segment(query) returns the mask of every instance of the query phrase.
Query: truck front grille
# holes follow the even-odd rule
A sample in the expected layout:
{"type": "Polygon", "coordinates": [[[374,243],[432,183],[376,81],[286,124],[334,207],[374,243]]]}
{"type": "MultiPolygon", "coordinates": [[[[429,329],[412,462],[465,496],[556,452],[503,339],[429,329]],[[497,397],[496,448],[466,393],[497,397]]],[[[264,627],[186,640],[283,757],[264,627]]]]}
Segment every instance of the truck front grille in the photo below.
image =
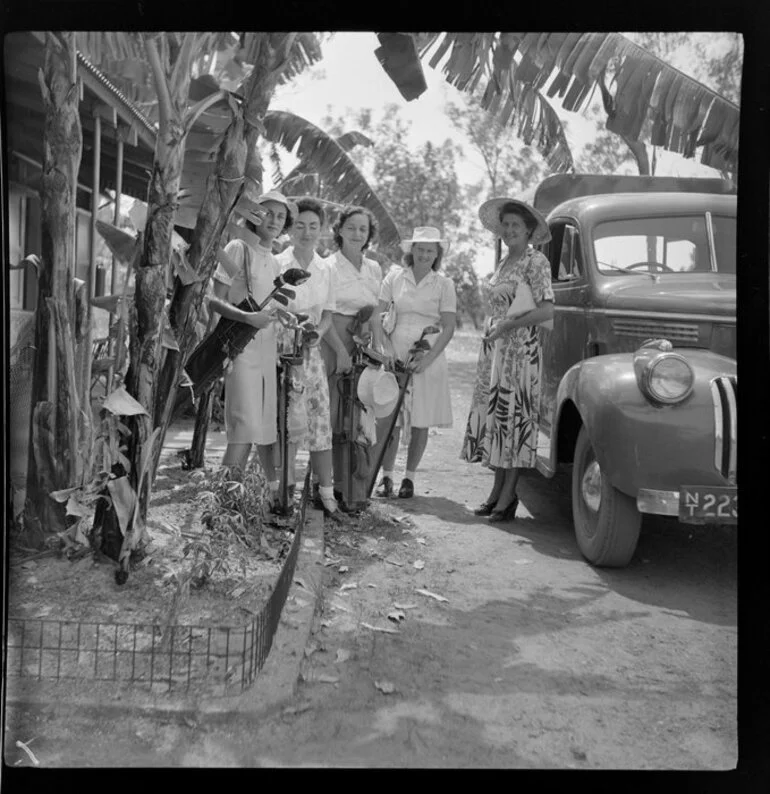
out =
{"type": "Polygon", "coordinates": [[[662,322],[655,320],[649,320],[630,318],[617,318],[612,320],[612,326],[615,333],[619,335],[631,336],[642,340],[652,338],[665,338],[675,344],[696,346],[699,340],[699,328],[698,324],[670,323],[662,322]]]}
{"type": "Polygon", "coordinates": [[[722,376],[711,380],[711,391],[714,408],[715,426],[715,452],[714,463],[717,470],[727,479],[730,484],[735,484],[737,476],[737,377],[722,376]]]}

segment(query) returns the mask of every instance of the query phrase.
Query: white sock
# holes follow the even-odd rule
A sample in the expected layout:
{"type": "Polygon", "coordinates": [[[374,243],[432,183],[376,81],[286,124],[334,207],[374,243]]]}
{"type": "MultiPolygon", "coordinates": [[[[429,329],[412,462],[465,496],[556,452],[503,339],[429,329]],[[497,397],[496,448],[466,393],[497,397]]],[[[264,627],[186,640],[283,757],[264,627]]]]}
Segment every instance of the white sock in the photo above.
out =
{"type": "Polygon", "coordinates": [[[416,472],[407,470],[405,473],[405,478],[410,480],[414,483],[416,475],[416,472]]]}
{"type": "Polygon", "coordinates": [[[333,486],[319,486],[319,494],[324,505],[330,512],[335,512],[337,508],[337,503],[333,493],[334,489],[333,486]]]}
{"type": "Polygon", "coordinates": [[[389,471],[387,471],[383,470],[383,477],[387,477],[393,480],[394,472],[393,470],[389,471]]]}

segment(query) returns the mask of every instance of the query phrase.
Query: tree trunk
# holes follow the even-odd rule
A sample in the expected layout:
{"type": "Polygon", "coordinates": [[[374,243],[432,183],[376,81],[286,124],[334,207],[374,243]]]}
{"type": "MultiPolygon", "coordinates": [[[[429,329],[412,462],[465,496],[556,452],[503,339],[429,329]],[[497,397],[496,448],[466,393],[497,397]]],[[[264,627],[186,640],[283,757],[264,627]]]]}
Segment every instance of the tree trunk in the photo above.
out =
{"type": "Polygon", "coordinates": [[[81,485],[85,466],[78,447],[90,424],[90,406],[81,404],[75,380],[74,345],[72,329],[75,320],[73,275],[75,210],[74,197],[82,150],[82,134],[79,116],[74,33],[46,33],[45,63],[39,78],[46,112],[43,139],[44,158],[41,183],[42,233],[35,346],[37,350],[33,378],[32,403],[25,525],[33,541],[41,539],[43,533],[61,531],[66,528],[65,507],[50,498],[51,491],[81,485]]]}
{"type": "Polygon", "coordinates": [[[165,435],[172,420],[178,386],[184,365],[196,342],[195,325],[207,284],[214,270],[219,243],[240,192],[244,175],[248,172],[253,158],[258,156],[256,145],[258,134],[257,121],[264,117],[280,73],[276,70],[275,55],[266,35],[244,92],[246,97],[237,115],[229,126],[218,152],[215,169],[209,178],[202,206],[198,216],[189,255],[190,265],[198,276],[198,280],[186,285],[176,276],[169,314],[171,326],[177,339],[179,351],[167,350],[160,378],[154,412],[155,425],[161,429],[153,460],[152,473],[156,472],[165,435]]]}
{"type": "Polygon", "coordinates": [[[214,395],[218,390],[218,384],[216,384],[201,396],[196,415],[193,434],[189,456],[189,468],[203,468],[205,459],[205,445],[208,429],[211,420],[214,395]]]}
{"type": "Polygon", "coordinates": [[[638,170],[640,175],[651,175],[650,164],[649,158],[645,144],[640,141],[634,140],[624,136],[621,136],[631,151],[637,164],[638,170]]]}
{"type": "MultiPolygon", "coordinates": [[[[166,294],[166,276],[170,260],[173,227],[184,157],[185,139],[181,118],[170,119],[167,128],[158,134],[152,175],[148,192],[148,211],[144,233],[143,250],[136,269],[135,296],[136,320],[136,334],[132,335],[130,361],[126,379],[128,392],[148,411],[147,415],[133,416],[130,425],[132,433],[128,456],[131,463],[130,482],[139,495],[141,524],[145,522],[149,502],[151,478],[146,479],[139,489],[140,461],[143,448],[153,432],[152,412],[155,401],[162,333],[163,312],[166,294]]],[[[137,545],[142,539],[137,537],[137,545]]]]}

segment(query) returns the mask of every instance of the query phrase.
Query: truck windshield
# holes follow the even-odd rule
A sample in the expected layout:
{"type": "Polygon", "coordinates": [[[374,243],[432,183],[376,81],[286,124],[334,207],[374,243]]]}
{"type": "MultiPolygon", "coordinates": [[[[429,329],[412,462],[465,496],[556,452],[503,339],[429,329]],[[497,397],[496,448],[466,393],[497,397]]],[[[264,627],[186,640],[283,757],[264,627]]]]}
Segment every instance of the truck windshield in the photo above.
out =
{"type": "MultiPolygon", "coordinates": [[[[706,215],[653,217],[613,220],[600,223],[594,228],[593,241],[595,257],[599,271],[608,275],[619,276],[636,273],[700,273],[712,271],[708,240],[706,215]]],[[[721,273],[736,274],[736,218],[727,216],[712,215],[717,270],[721,273]]]]}

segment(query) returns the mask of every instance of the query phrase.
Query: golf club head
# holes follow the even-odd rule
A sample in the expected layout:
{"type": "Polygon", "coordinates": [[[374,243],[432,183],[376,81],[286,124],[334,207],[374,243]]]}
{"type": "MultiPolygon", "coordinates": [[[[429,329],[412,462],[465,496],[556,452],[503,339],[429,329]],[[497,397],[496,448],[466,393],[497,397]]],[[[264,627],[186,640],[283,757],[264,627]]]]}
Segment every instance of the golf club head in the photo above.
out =
{"type": "Polygon", "coordinates": [[[295,316],[297,323],[301,324],[305,324],[309,319],[309,315],[302,313],[296,313],[295,316]]]}
{"type": "Polygon", "coordinates": [[[433,324],[428,326],[424,327],[421,333],[421,338],[430,335],[440,333],[441,329],[433,324]]]}
{"type": "Polygon", "coordinates": [[[303,344],[310,345],[314,344],[319,338],[318,332],[314,330],[303,331],[303,344]]]}
{"type": "Polygon", "coordinates": [[[302,284],[310,278],[311,274],[307,271],[301,268],[289,268],[274,280],[274,285],[279,287],[284,284],[288,284],[294,286],[298,286],[302,284]]]}
{"type": "Polygon", "coordinates": [[[288,287],[283,286],[277,291],[276,295],[281,295],[287,298],[292,299],[296,298],[296,292],[292,289],[288,287]]]}
{"type": "Polygon", "coordinates": [[[418,339],[413,345],[410,352],[417,351],[427,351],[431,349],[430,343],[423,339],[418,339]]]}
{"type": "Polygon", "coordinates": [[[291,329],[297,327],[295,315],[284,309],[278,308],[274,310],[275,316],[284,327],[291,329]]]}
{"type": "Polygon", "coordinates": [[[288,306],[288,299],[285,295],[280,292],[278,292],[273,295],[273,299],[284,306],[288,306]]]}

